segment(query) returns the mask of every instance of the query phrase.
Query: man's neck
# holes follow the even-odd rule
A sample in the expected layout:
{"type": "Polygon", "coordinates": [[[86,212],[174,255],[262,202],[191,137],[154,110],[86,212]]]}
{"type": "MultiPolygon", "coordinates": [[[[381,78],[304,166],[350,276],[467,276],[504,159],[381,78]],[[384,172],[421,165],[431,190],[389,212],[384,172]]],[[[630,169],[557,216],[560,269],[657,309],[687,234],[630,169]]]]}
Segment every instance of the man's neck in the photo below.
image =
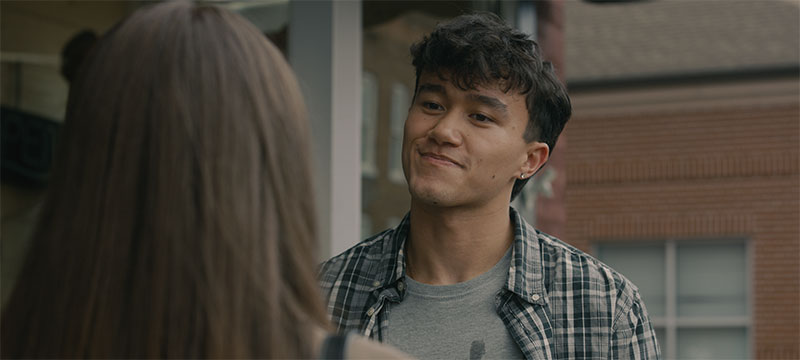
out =
{"type": "Polygon", "coordinates": [[[442,209],[416,204],[412,201],[410,216],[410,230],[406,248],[407,274],[415,280],[427,284],[442,285],[453,284],[469,280],[491,269],[504,255],[513,241],[513,231],[510,220],[508,206],[502,207],[471,209],[442,209]]]}

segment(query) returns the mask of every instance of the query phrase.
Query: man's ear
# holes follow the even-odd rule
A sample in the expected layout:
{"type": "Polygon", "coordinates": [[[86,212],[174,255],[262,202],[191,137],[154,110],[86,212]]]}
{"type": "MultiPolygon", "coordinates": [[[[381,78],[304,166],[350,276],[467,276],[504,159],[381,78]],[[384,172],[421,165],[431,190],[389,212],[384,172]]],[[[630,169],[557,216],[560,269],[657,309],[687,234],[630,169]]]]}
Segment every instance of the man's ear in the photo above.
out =
{"type": "Polygon", "coordinates": [[[534,141],[526,145],[527,147],[526,153],[527,155],[526,160],[521,169],[521,178],[529,178],[535,174],[546,162],[549,158],[550,152],[549,146],[542,142],[538,142],[534,141]]]}

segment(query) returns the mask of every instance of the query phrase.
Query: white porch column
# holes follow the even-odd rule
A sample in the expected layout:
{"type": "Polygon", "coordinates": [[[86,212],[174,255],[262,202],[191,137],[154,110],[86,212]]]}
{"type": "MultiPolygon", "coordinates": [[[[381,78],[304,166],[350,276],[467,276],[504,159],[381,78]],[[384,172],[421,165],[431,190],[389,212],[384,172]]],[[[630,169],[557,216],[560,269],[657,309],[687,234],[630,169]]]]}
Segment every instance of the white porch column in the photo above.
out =
{"type": "Polygon", "coordinates": [[[288,46],[289,60],[298,77],[308,109],[312,130],[313,152],[314,158],[312,172],[316,200],[319,244],[319,255],[323,260],[341,252],[359,241],[361,212],[361,105],[362,37],[361,0],[319,1],[302,1],[292,0],[289,9],[289,29],[288,46]]]}

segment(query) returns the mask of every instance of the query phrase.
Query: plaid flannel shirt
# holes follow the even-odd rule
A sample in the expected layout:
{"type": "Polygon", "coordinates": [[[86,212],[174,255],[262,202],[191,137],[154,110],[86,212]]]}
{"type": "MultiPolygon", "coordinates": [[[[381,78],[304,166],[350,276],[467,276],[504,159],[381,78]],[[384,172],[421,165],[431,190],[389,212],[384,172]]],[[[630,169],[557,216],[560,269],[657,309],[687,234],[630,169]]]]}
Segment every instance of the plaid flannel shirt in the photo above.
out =
{"type": "MultiPolygon", "coordinates": [[[[495,297],[496,309],[512,337],[527,359],[658,359],[660,354],[655,334],[637,288],[619,273],[585,253],[533,228],[511,207],[510,214],[515,236],[512,252],[512,261],[506,285],[495,297]]],[[[339,331],[357,331],[366,336],[382,341],[386,330],[391,325],[388,316],[393,304],[403,300],[405,288],[403,281],[405,274],[404,245],[409,231],[409,218],[407,214],[397,228],[387,230],[365,240],[324,263],[318,278],[327,302],[327,309],[339,331]]]]}

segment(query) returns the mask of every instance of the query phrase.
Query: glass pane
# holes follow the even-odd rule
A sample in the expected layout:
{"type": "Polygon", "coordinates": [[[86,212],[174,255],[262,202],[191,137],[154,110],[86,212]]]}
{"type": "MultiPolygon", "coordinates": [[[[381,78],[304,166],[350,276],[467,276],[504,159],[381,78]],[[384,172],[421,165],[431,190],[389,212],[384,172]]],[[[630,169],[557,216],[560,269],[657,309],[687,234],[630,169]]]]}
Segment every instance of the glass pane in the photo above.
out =
{"type": "Polygon", "coordinates": [[[362,213],[361,216],[361,239],[365,239],[372,235],[372,223],[370,215],[366,213],[362,213]]]}
{"type": "Polygon", "coordinates": [[[716,328],[712,329],[679,329],[677,339],[677,359],[743,359],[748,358],[747,335],[746,329],[742,328],[723,329],[716,328]]]}
{"type": "Polygon", "coordinates": [[[643,300],[650,316],[665,316],[665,249],[663,245],[613,244],[615,245],[601,245],[598,249],[598,258],[605,263],[621,273],[638,287],[643,300]]]}
{"type": "Polygon", "coordinates": [[[390,178],[396,182],[404,182],[405,180],[402,169],[401,160],[402,145],[404,125],[410,104],[410,98],[408,88],[404,85],[399,83],[392,84],[390,116],[391,134],[390,144],[391,143],[389,163],[390,178]]]}
{"type": "Polygon", "coordinates": [[[727,244],[697,245],[688,244],[677,246],[677,304],[679,316],[738,316],[747,315],[746,298],[746,273],[745,248],[744,244],[727,244]]]}
{"type": "Polygon", "coordinates": [[[372,73],[364,71],[362,74],[362,113],[361,136],[362,140],[361,145],[361,152],[362,174],[369,176],[375,176],[377,171],[375,155],[375,148],[377,124],[378,92],[378,85],[376,77],[372,73]]]}

